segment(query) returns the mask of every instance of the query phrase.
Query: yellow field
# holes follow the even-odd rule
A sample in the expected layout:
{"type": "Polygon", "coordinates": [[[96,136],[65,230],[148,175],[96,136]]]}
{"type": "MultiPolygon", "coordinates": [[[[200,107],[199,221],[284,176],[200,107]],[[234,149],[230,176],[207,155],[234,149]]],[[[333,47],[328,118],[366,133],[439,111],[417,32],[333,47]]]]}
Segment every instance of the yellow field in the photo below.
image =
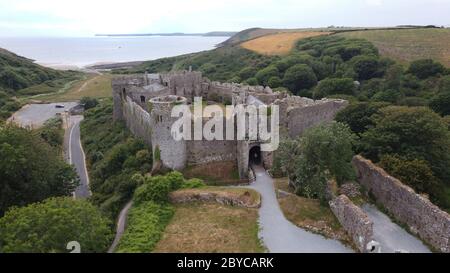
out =
{"type": "Polygon", "coordinates": [[[328,32],[309,32],[306,31],[302,32],[280,33],[265,36],[248,41],[241,44],[242,47],[246,49],[251,50],[264,55],[284,55],[289,53],[294,47],[296,42],[302,39],[318,36],[331,34],[328,32]]]}
{"type": "Polygon", "coordinates": [[[33,99],[50,102],[60,102],[80,100],[82,97],[103,98],[112,96],[112,90],[111,83],[112,75],[106,74],[101,75],[97,75],[91,74],[86,79],[78,81],[74,84],[66,91],[56,93],[47,95],[37,96],[33,97],[33,99]]]}
{"type": "Polygon", "coordinates": [[[379,50],[382,56],[386,56],[405,64],[417,59],[430,58],[440,62],[450,68],[450,29],[404,29],[402,30],[382,30],[360,31],[341,33],[343,34],[336,34],[339,35],[350,38],[359,38],[366,39],[373,43],[379,50]]]}

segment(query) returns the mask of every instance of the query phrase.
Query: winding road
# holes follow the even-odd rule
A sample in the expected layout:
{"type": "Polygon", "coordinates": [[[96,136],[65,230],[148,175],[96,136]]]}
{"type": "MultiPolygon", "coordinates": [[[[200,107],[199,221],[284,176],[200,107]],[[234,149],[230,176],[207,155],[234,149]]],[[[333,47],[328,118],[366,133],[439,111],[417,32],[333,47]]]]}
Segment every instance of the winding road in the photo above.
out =
{"type": "Polygon", "coordinates": [[[68,116],[68,130],[66,130],[65,145],[68,157],[68,162],[74,166],[80,179],[80,185],[76,189],[73,196],[77,199],[82,198],[88,198],[91,194],[89,187],[89,178],[86,166],[84,149],[83,150],[80,138],[80,123],[83,119],[83,116],[68,116]]]}
{"type": "Polygon", "coordinates": [[[336,240],[328,239],[320,235],[314,234],[298,227],[285,218],[277,200],[274,187],[273,180],[266,172],[264,168],[260,166],[253,166],[255,172],[256,180],[250,187],[260,193],[262,198],[262,205],[259,211],[260,236],[270,253],[350,253],[354,250],[345,246],[340,242],[336,240]]]}

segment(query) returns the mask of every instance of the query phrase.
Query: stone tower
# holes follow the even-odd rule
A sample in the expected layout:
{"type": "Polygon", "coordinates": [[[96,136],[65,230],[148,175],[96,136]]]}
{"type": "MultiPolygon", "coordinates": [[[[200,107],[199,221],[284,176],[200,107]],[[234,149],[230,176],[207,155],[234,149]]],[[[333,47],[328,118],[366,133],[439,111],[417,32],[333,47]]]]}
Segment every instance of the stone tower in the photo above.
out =
{"type": "Polygon", "coordinates": [[[151,117],[153,120],[152,141],[152,146],[154,158],[154,161],[161,160],[164,167],[176,170],[183,170],[186,166],[186,161],[187,157],[186,144],[186,140],[176,141],[174,138],[171,131],[173,123],[179,118],[172,118],[171,115],[172,108],[176,105],[187,104],[187,99],[181,96],[169,95],[170,96],[157,97],[150,100],[151,117]]]}

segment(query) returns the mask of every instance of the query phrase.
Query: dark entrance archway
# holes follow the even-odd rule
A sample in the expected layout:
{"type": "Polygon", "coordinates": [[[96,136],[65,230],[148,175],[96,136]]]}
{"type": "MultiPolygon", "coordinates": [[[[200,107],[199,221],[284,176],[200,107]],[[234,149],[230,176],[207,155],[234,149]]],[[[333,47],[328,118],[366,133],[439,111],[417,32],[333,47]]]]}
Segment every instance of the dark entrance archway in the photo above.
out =
{"type": "Polygon", "coordinates": [[[249,152],[249,165],[259,165],[262,163],[261,156],[261,150],[260,146],[255,146],[251,148],[249,152]]]}

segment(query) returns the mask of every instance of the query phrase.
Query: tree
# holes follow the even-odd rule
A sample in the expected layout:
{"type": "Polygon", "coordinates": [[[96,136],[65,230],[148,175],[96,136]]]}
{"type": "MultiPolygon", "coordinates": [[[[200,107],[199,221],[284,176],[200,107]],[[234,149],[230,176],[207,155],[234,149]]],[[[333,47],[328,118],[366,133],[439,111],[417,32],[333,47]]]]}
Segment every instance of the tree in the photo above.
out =
{"type": "Polygon", "coordinates": [[[401,157],[397,155],[386,155],[381,158],[379,165],[391,175],[406,184],[412,187],[416,192],[423,193],[428,193],[434,195],[436,194],[436,189],[438,181],[434,175],[431,169],[426,161],[418,159],[413,159],[409,160],[401,157]]]}
{"type": "Polygon", "coordinates": [[[283,79],[283,84],[294,93],[298,93],[301,89],[309,89],[317,84],[317,78],[312,68],[305,64],[299,64],[291,67],[287,70],[283,79]]]}
{"type": "Polygon", "coordinates": [[[89,97],[84,97],[80,100],[80,104],[82,104],[83,105],[85,110],[87,110],[95,107],[99,104],[97,99],[89,97]]]}
{"type": "Polygon", "coordinates": [[[447,125],[440,116],[429,109],[424,107],[408,107],[390,106],[380,110],[379,114],[373,116],[374,126],[362,134],[361,147],[364,155],[377,163],[383,155],[394,154],[409,159],[420,159],[424,160],[428,163],[434,174],[438,178],[442,181],[450,181],[450,133],[447,125]]]}
{"type": "Polygon", "coordinates": [[[351,62],[353,65],[353,69],[357,75],[359,81],[360,80],[367,80],[375,77],[382,76],[378,73],[379,71],[379,62],[377,57],[373,56],[361,55],[362,56],[357,56],[353,58],[352,58],[351,62]]]}
{"type": "Polygon", "coordinates": [[[432,76],[436,76],[437,74],[441,74],[445,72],[445,67],[441,64],[430,59],[421,59],[423,60],[418,60],[411,62],[410,66],[407,72],[412,74],[419,78],[420,79],[424,79],[428,78],[432,76]]]}
{"type": "Polygon", "coordinates": [[[328,180],[335,179],[340,184],[348,180],[353,179],[355,175],[351,163],[354,154],[352,148],[355,138],[348,126],[341,123],[334,122],[327,124],[321,124],[306,131],[303,137],[295,140],[289,140],[282,143],[279,152],[282,164],[296,188],[297,194],[311,198],[316,198],[324,201],[326,197],[326,185],[328,180]]]}
{"type": "Polygon", "coordinates": [[[71,198],[50,198],[41,203],[36,203],[20,208],[14,208],[8,211],[3,218],[0,218],[0,252],[15,253],[31,252],[35,253],[68,252],[66,248],[67,244],[72,241],[76,241],[80,243],[81,247],[81,252],[87,253],[92,252],[105,252],[110,244],[112,237],[112,232],[110,226],[110,222],[102,216],[98,209],[86,201],[74,200],[71,198]]]}
{"type": "Polygon", "coordinates": [[[259,84],[265,86],[269,85],[268,84],[269,79],[273,77],[278,77],[280,73],[276,66],[269,66],[259,71],[255,76],[258,81],[259,84]]]}
{"type": "Polygon", "coordinates": [[[432,98],[429,104],[430,108],[437,113],[442,115],[443,116],[450,115],[450,91],[448,92],[440,93],[436,95],[436,96],[432,98]]]}
{"type": "Polygon", "coordinates": [[[336,117],[336,121],[343,123],[348,125],[353,132],[359,135],[363,133],[375,125],[375,123],[372,117],[375,114],[379,113],[380,109],[389,105],[385,103],[362,102],[358,102],[349,105],[349,106],[339,112],[336,117]]]}
{"type": "Polygon", "coordinates": [[[331,95],[340,94],[353,95],[355,90],[355,84],[353,79],[349,78],[327,78],[321,81],[320,81],[318,85],[315,89],[313,93],[313,97],[319,99],[331,95]]]}
{"type": "Polygon", "coordinates": [[[279,77],[275,76],[276,77],[271,77],[268,82],[268,86],[272,88],[277,88],[282,86],[282,81],[279,77]]]}
{"type": "Polygon", "coordinates": [[[74,190],[78,184],[78,178],[73,167],[65,163],[60,155],[60,151],[52,147],[39,136],[34,134],[29,131],[13,126],[7,126],[0,129],[0,216],[6,211],[6,209],[12,206],[23,206],[35,202],[41,201],[50,197],[70,195],[74,190]]]}
{"type": "Polygon", "coordinates": [[[246,67],[239,71],[238,76],[243,80],[245,80],[255,76],[256,72],[256,69],[253,67],[246,67]]]}

